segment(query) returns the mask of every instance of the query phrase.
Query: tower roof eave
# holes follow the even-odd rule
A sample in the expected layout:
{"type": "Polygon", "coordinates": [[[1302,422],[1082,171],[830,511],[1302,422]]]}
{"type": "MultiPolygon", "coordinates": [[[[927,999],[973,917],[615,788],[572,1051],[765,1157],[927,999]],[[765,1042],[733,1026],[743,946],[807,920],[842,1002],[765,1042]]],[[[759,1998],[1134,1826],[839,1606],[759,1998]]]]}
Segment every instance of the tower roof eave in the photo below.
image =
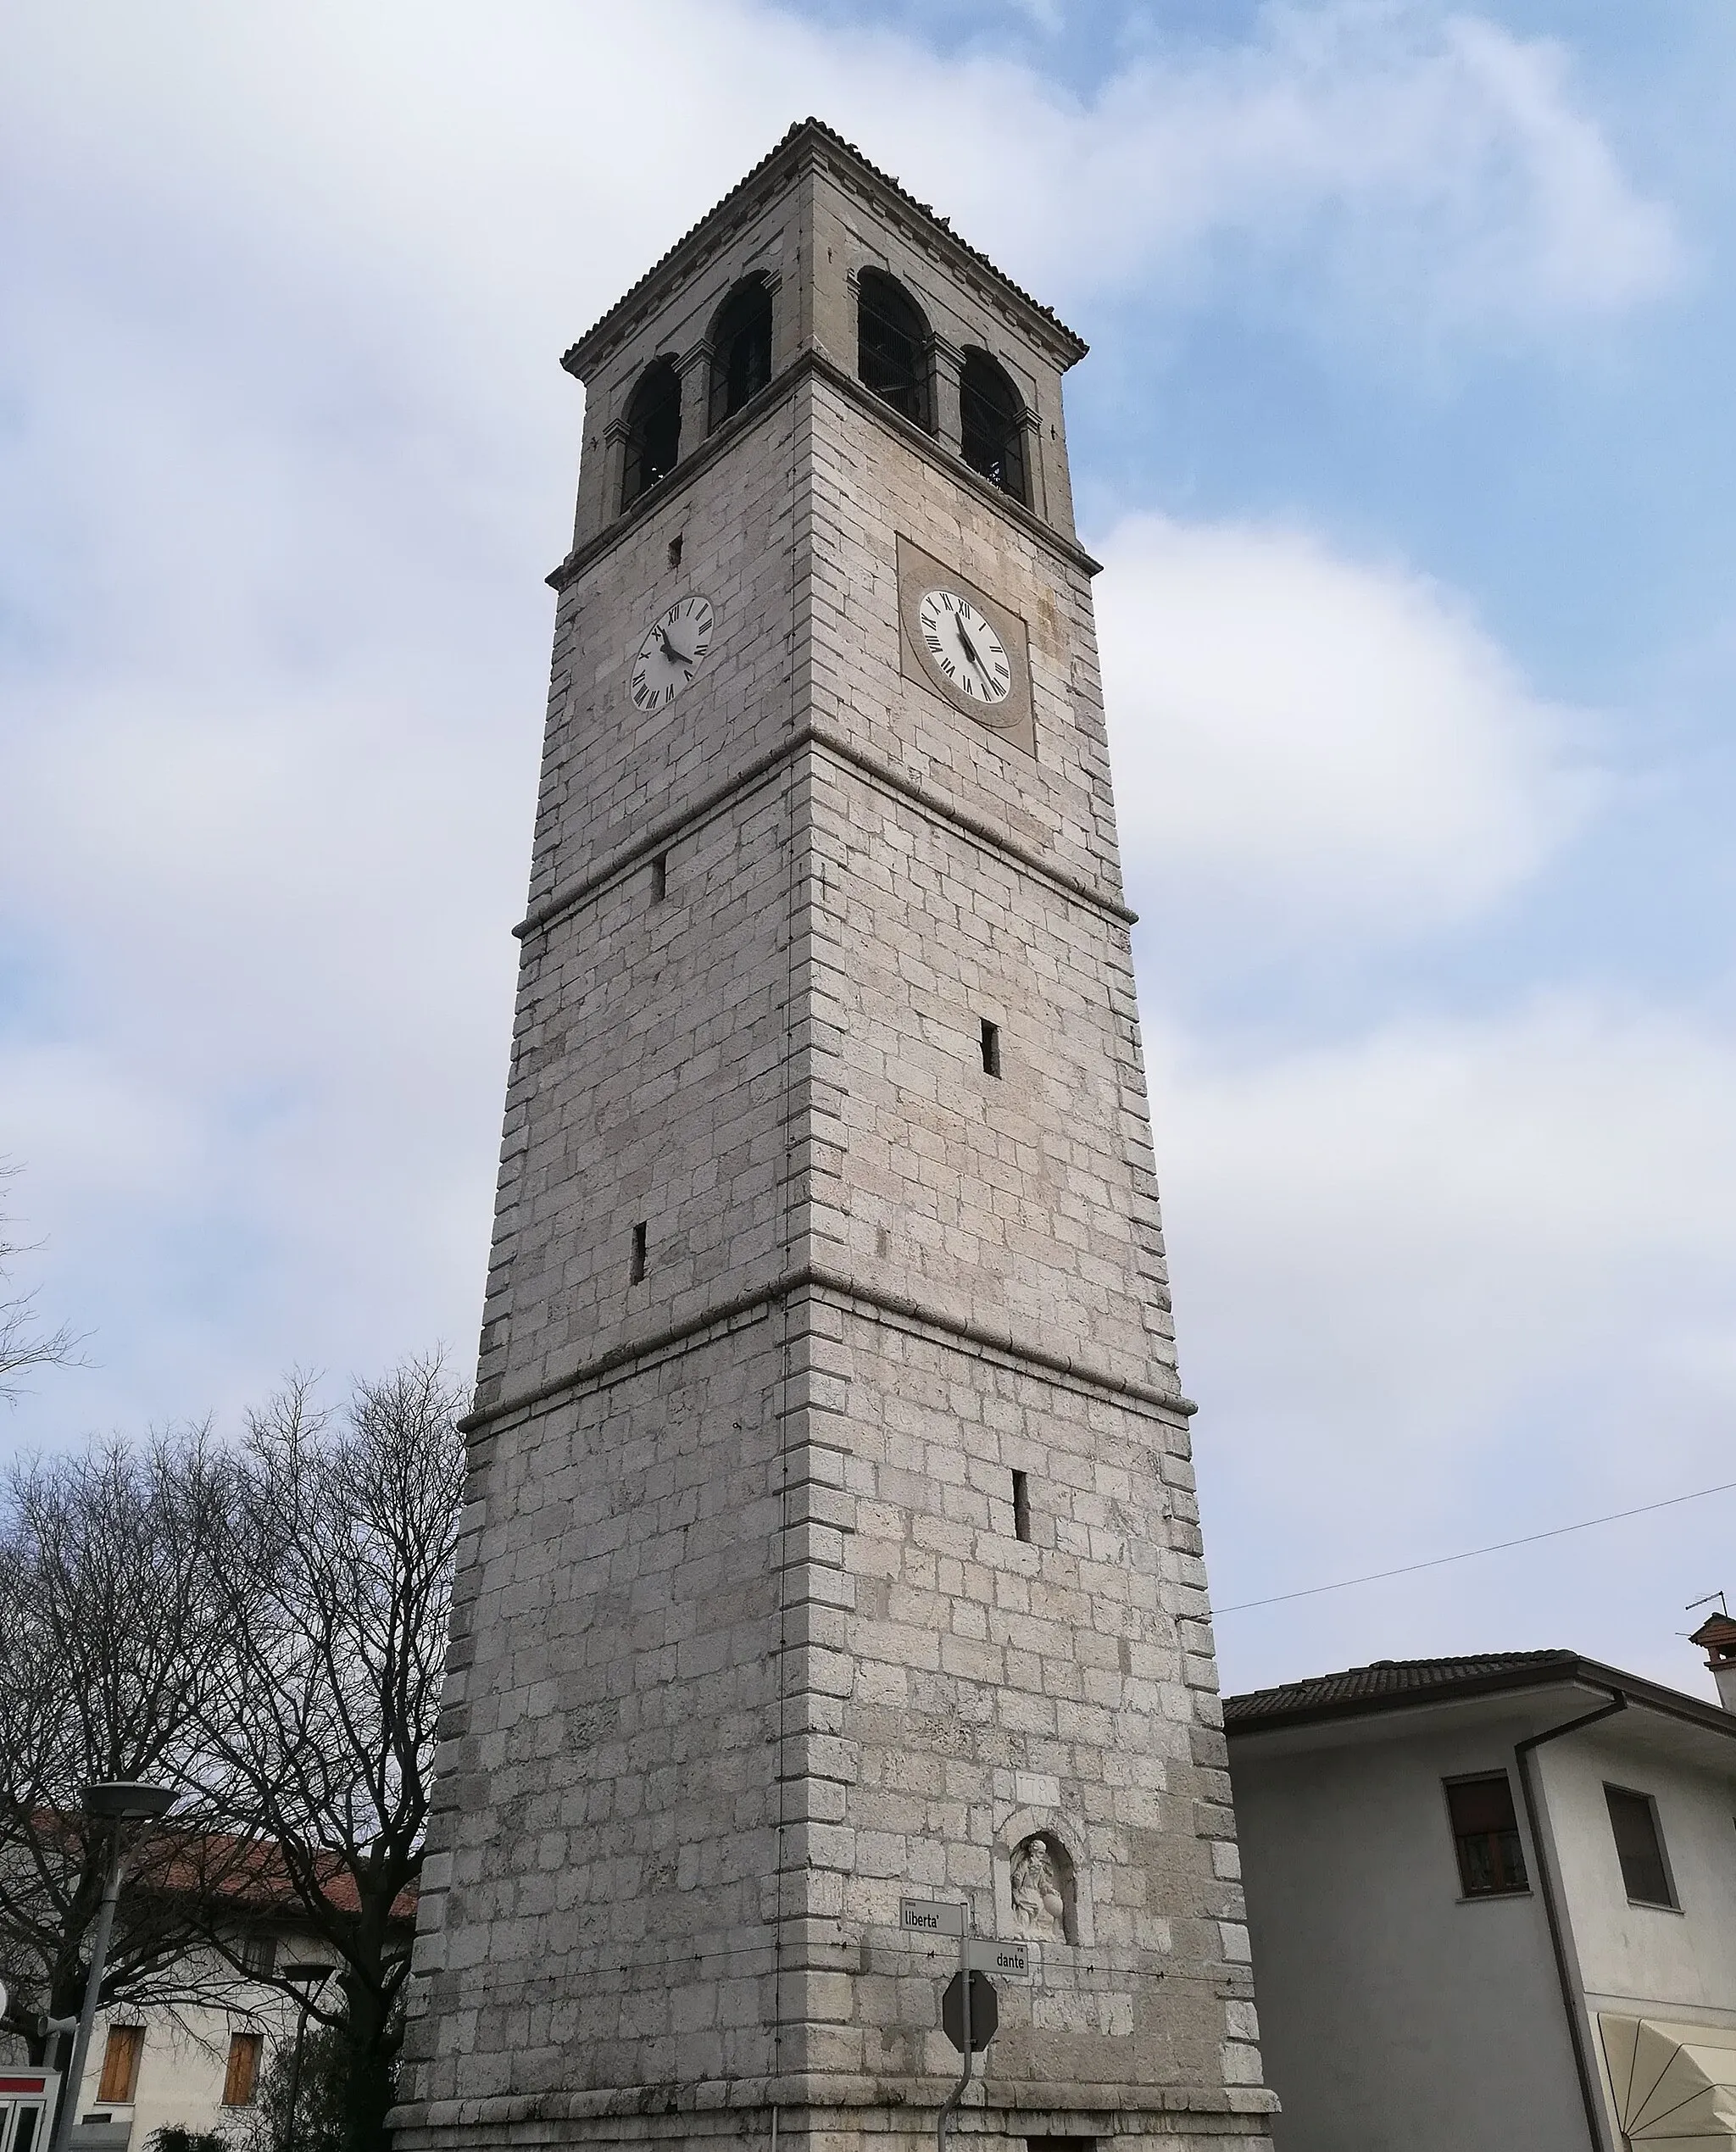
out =
{"type": "Polygon", "coordinates": [[[562,367],[582,380],[624,325],[624,317],[643,310],[659,286],[675,281],[685,263],[701,249],[707,236],[740,203],[742,196],[820,147],[843,158],[907,212],[915,213],[939,247],[992,277],[1002,295],[1013,300],[1035,334],[1054,348],[1064,370],[1085,355],[1089,347],[1053,312],[1015,282],[986,255],[953,232],[949,221],[910,193],[896,179],[873,164],[854,144],[812,116],[792,125],[783,138],[692,227],[562,355],[562,367]]]}

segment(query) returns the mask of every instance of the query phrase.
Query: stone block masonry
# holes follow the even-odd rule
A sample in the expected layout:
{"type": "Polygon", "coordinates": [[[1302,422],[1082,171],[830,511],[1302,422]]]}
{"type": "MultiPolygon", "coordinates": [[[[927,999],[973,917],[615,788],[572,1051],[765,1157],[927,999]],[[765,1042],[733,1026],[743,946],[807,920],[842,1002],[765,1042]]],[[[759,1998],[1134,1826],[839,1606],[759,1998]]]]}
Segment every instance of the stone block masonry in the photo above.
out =
{"type": "Polygon", "coordinates": [[[569,356],[590,393],[576,550],[559,574],[555,644],[445,1712],[397,2137],[402,2147],[740,2144],[918,2152],[957,2070],[938,2016],[953,1944],[900,1928],[902,1897],[964,1903],[976,1933],[1029,1941],[1034,1977],[1002,1989],[999,2031],[956,2127],[983,2146],[1078,2138],[1264,2146],[1267,2127],[1188,1432],[1175,1352],[1092,619],[1089,563],[1072,539],[1059,392],[1070,335],[833,136],[800,129],[569,356]],[[854,380],[852,280],[866,266],[904,280],[946,350],[994,351],[1028,406],[1034,505],[1013,503],[854,380]],[[772,379],[626,514],[617,514],[622,415],[642,366],[672,352],[698,413],[709,323],[746,275],[773,291],[772,379]],[[947,564],[1021,627],[1035,756],[912,677],[900,648],[900,560],[947,564]],[[691,686],[650,715],[626,692],[648,626],[687,593],[710,601],[715,640],[691,686]]]}

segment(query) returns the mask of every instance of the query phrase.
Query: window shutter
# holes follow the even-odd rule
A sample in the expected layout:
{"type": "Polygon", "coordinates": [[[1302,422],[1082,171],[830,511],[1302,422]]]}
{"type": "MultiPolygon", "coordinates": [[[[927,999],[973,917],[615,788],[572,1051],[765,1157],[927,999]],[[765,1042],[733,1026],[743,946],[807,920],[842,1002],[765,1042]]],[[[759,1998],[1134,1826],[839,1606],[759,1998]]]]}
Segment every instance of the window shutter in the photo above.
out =
{"type": "Polygon", "coordinates": [[[240,2032],[231,2037],[222,2103],[226,2109],[252,2105],[255,2097],[262,2036],[255,2032],[240,2032]]]}
{"type": "Polygon", "coordinates": [[[134,2097],[145,2028],[136,2026],[114,2026],[108,2032],[97,2098],[100,2102],[119,2105],[131,2104],[134,2097]]]}

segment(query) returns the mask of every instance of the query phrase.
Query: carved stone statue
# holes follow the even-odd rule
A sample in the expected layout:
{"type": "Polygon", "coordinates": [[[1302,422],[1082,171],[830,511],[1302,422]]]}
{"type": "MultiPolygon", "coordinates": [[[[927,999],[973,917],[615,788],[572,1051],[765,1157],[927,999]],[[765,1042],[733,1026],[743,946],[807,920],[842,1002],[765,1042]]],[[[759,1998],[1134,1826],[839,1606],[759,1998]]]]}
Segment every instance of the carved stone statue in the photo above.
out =
{"type": "Polygon", "coordinates": [[[1066,1942],[1066,1897],[1054,1852],[1048,1840],[1038,1834],[1024,1840],[1013,1853],[1010,1871],[1010,1895],[1015,1920],[1021,1933],[1037,1940],[1066,1942]]]}

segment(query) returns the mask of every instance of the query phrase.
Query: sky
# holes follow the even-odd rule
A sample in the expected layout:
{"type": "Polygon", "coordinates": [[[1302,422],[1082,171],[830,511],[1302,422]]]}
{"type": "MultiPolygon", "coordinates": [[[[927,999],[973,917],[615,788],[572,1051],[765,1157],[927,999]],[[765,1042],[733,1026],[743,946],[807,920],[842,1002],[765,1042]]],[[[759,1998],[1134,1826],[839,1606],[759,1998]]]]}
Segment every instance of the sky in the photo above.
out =
{"type": "Polygon", "coordinates": [[[1099,613],[1184,1381],[1191,1395],[1223,1679],[1232,1691],[1379,1658],[1562,1645],[1710,1696],[1684,1604],[1735,1581],[1736,1492],[1356,1589],[1251,1604],[1736,1481],[1736,995],[1732,993],[1736,659],[1735,15],[1724,0],[1533,0],[1450,8],[1420,0],[880,0],[447,1],[11,0],[0,40],[0,1156],[12,1160],[16,1281],[88,1336],[84,1367],[43,1375],[0,1421],[0,1456],[207,1416],[228,1427],[291,1366],[342,1383],[438,1341],[467,1364],[480,1310],[553,606],[542,579],[567,544],[582,404],[558,353],[801,115],[826,119],[1089,339],[1067,394],[1081,537],[1102,561],[1099,613]]]}

